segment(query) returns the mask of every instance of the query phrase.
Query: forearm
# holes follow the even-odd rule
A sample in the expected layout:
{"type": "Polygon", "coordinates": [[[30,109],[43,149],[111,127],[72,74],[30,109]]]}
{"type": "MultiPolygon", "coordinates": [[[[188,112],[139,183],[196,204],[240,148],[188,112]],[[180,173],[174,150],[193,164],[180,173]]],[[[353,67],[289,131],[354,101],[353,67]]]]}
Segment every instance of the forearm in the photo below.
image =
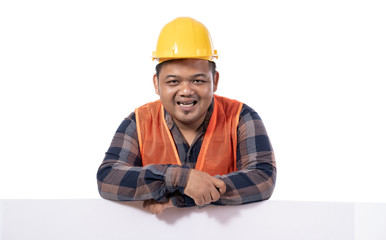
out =
{"type": "Polygon", "coordinates": [[[135,119],[135,115],[132,114],[124,120],[118,128],[113,138],[110,146],[101,165],[100,166],[97,173],[97,180],[99,193],[104,198],[112,200],[134,201],[138,201],[150,199],[154,199],[160,201],[166,201],[167,195],[171,188],[167,184],[167,172],[172,173],[174,167],[169,165],[153,165],[143,166],[139,148],[135,119]]]}
{"type": "Polygon", "coordinates": [[[119,161],[107,160],[102,163],[97,173],[98,189],[101,197],[112,200],[135,201],[145,200],[153,198],[160,201],[164,200],[167,192],[165,187],[164,174],[167,171],[168,165],[151,165],[144,167],[137,167],[128,165],[119,161]]]}
{"type": "Polygon", "coordinates": [[[240,171],[234,172],[230,174],[218,177],[226,183],[227,190],[215,204],[224,205],[230,205],[243,204],[260,201],[266,200],[270,198],[273,192],[275,186],[276,176],[276,167],[270,164],[262,164],[256,169],[244,169],[240,171]]]}
{"type": "MultiPolygon", "coordinates": [[[[253,170],[246,169],[221,176],[217,176],[217,178],[225,182],[226,188],[226,192],[221,195],[219,200],[211,203],[217,205],[237,205],[266,200],[270,198],[274,190],[276,177],[276,168],[268,164],[263,167],[264,169],[251,169],[253,170]]],[[[194,200],[185,194],[178,193],[172,198],[174,206],[181,207],[189,207],[196,206],[194,200]]]]}
{"type": "Polygon", "coordinates": [[[274,153],[269,139],[263,123],[261,119],[255,111],[245,104],[241,114],[238,130],[237,161],[237,171],[218,177],[226,183],[227,188],[225,193],[221,195],[220,200],[214,204],[243,204],[252,202],[265,200],[271,197],[275,186],[276,176],[276,163],[274,153]]]}
{"type": "Polygon", "coordinates": [[[159,202],[165,202],[186,186],[186,178],[188,169],[177,165],[149,165],[142,167],[130,166],[121,162],[112,160],[108,160],[103,162],[98,171],[97,177],[98,183],[98,189],[101,197],[112,200],[131,201],[140,201],[153,199],[159,202]]]}

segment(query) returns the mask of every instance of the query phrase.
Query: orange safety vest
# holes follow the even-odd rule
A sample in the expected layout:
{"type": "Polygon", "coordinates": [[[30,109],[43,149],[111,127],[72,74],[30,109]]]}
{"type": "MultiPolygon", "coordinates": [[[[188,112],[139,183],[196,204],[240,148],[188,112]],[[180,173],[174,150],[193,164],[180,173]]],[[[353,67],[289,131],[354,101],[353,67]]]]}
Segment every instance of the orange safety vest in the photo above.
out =
{"type": "MultiPolygon", "coordinates": [[[[213,176],[227,174],[236,170],[237,127],[238,125],[240,112],[243,104],[237,101],[214,95],[214,106],[212,115],[206,132],[203,141],[197,161],[195,169],[206,172],[213,176]]],[[[154,164],[175,164],[182,165],[173,139],[164,117],[164,108],[160,100],[143,105],[135,110],[137,129],[140,151],[143,165],[154,164]]]]}

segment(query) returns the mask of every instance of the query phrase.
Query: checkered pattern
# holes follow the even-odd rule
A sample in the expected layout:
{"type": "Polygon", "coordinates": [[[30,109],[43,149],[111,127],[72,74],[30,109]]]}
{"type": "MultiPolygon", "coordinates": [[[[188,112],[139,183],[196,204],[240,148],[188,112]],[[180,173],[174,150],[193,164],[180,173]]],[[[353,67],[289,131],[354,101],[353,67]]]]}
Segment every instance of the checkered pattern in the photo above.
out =
{"type": "MultiPolygon", "coordinates": [[[[121,124],[114,135],[112,142],[97,173],[98,187],[101,196],[105,199],[127,201],[141,201],[149,199],[154,199],[160,202],[166,202],[171,198],[175,207],[187,207],[195,205],[193,199],[183,194],[190,169],[195,167],[202,143],[213,109],[213,101],[205,118],[193,143],[189,146],[169,114],[165,110],[165,119],[174,139],[182,165],[148,165],[143,167],[139,149],[138,138],[136,129],[135,114],[131,113],[121,124]]],[[[237,171],[221,176],[215,176],[226,182],[227,190],[215,204],[223,205],[242,204],[269,199],[275,186],[276,174],[276,164],[274,154],[262,120],[252,108],[244,104],[240,114],[238,129],[237,160],[237,171]]]]}

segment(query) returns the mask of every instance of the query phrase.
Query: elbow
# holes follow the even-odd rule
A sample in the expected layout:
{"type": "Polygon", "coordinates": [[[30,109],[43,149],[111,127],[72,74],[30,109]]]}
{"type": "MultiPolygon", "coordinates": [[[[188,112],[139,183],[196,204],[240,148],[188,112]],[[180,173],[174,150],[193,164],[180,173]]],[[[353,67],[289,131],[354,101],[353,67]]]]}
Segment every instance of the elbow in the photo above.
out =
{"type": "Polygon", "coordinates": [[[98,190],[100,191],[103,185],[104,181],[110,172],[111,171],[111,167],[103,167],[103,165],[101,165],[98,170],[96,175],[98,186],[98,190]]]}
{"type": "Polygon", "coordinates": [[[101,198],[106,199],[106,195],[105,192],[102,191],[102,187],[103,183],[98,180],[97,182],[97,186],[98,192],[101,198]]]}
{"type": "Polygon", "coordinates": [[[261,201],[264,201],[270,199],[274,191],[274,185],[272,186],[266,191],[262,194],[261,201]]]}
{"type": "Polygon", "coordinates": [[[99,179],[101,179],[99,175],[97,173],[97,189],[99,194],[101,198],[106,199],[110,199],[107,197],[106,188],[104,182],[99,179]]]}
{"type": "Polygon", "coordinates": [[[98,189],[99,194],[101,198],[108,200],[119,200],[118,197],[117,193],[113,191],[116,191],[116,187],[113,186],[102,182],[101,181],[97,181],[98,189]]]}
{"type": "Polygon", "coordinates": [[[273,168],[272,175],[268,178],[267,183],[267,187],[263,193],[262,194],[262,201],[270,199],[274,191],[276,183],[276,168],[273,168]]]}
{"type": "Polygon", "coordinates": [[[97,181],[97,188],[100,196],[104,199],[112,200],[116,200],[116,194],[113,194],[115,188],[114,187],[114,186],[106,182],[105,180],[110,172],[111,171],[111,167],[105,166],[107,167],[103,167],[103,165],[101,165],[96,175],[97,181]]]}

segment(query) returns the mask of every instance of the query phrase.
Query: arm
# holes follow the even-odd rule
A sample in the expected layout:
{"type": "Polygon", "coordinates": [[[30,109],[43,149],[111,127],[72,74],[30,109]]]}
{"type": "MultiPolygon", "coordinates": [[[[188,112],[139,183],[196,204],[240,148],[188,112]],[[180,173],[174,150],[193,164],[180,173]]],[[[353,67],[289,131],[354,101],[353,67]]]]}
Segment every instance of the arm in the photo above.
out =
{"type": "Polygon", "coordinates": [[[101,197],[111,200],[132,201],[144,201],[144,207],[153,213],[161,213],[164,209],[172,206],[181,207],[186,207],[194,205],[194,201],[199,205],[207,204],[214,201],[217,201],[221,193],[225,192],[225,184],[217,178],[212,177],[208,174],[184,166],[174,165],[152,165],[142,166],[142,163],[140,154],[134,112],[122,122],[115,134],[111,144],[99,169],[97,174],[98,188],[101,197]],[[185,199],[189,199],[192,204],[187,204],[185,199]]]}
{"type": "Polygon", "coordinates": [[[159,202],[168,202],[171,195],[181,187],[185,187],[186,183],[186,173],[189,169],[176,165],[148,165],[143,168],[140,154],[134,113],[133,113],[121,123],[114,136],[111,144],[107,152],[103,161],[98,170],[97,176],[99,193],[103,198],[112,200],[133,201],[141,201],[153,199],[159,202]]]}
{"type": "Polygon", "coordinates": [[[273,151],[263,123],[257,113],[251,108],[244,104],[240,117],[238,128],[237,164],[237,171],[218,177],[226,183],[227,190],[215,204],[225,205],[242,204],[269,199],[272,194],[274,189],[276,178],[276,164],[273,151]]]}
{"type": "MultiPolygon", "coordinates": [[[[217,201],[220,197],[226,190],[226,186],[224,182],[216,178],[211,176],[207,173],[192,169],[189,172],[189,174],[186,187],[185,186],[184,192],[187,197],[191,198],[191,203],[200,206],[211,203],[217,201]]],[[[170,201],[166,203],[161,203],[152,199],[150,200],[146,200],[143,205],[146,209],[152,213],[157,214],[162,213],[165,209],[173,206],[173,203],[170,201]]],[[[182,205],[186,207],[188,205],[182,205]]]]}

